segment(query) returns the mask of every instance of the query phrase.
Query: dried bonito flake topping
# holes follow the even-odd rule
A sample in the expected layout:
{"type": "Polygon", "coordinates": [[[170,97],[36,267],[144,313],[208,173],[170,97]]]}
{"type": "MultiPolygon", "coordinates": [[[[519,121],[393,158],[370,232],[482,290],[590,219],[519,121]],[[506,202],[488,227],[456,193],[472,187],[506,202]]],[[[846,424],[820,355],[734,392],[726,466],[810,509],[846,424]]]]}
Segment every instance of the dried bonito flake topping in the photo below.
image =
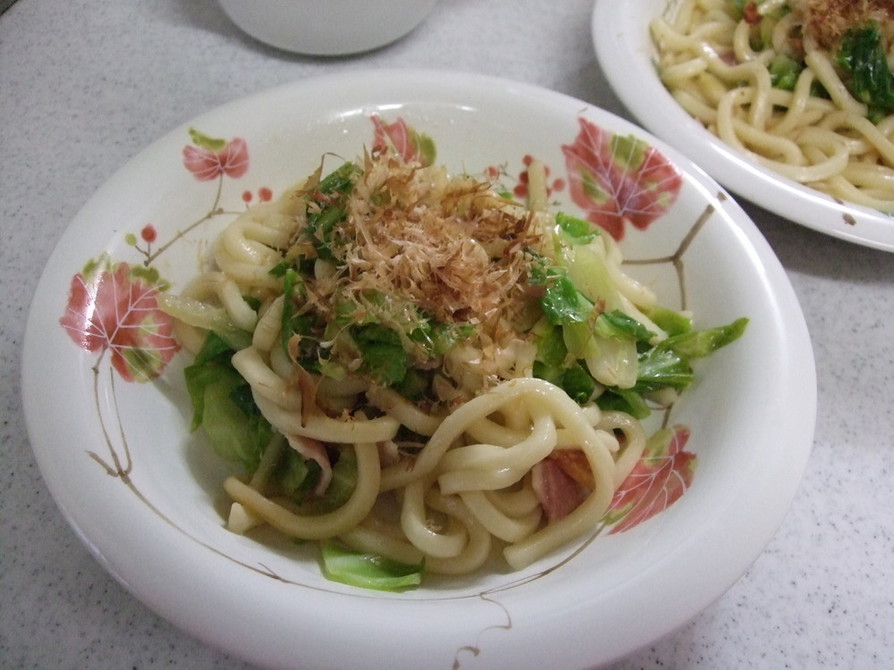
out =
{"type": "Polygon", "coordinates": [[[346,225],[341,228],[347,274],[356,291],[376,290],[405,296],[440,321],[481,323],[512,307],[513,294],[518,292],[527,268],[525,248],[537,243],[535,218],[522,208],[495,194],[488,183],[466,176],[450,177],[442,167],[426,167],[404,162],[391,153],[375,156],[367,155],[364,167],[349,203],[346,225]]]}
{"type": "MultiPolygon", "coordinates": [[[[335,309],[334,300],[372,309],[368,296],[387,297],[392,307],[407,304],[443,323],[479,326],[479,336],[494,340],[525,312],[531,296],[527,281],[532,251],[541,249],[545,218],[496,193],[491,182],[467,175],[450,176],[445,168],[406,161],[392,152],[367,152],[353,169],[353,183],[341,207],[342,218],[325,232],[307,225],[299,233],[290,255],[306,255],[323,241],[333,270],[310,287],[318,308],[329,300],[328,309],[335,309]]],[[[319,174],[306,185],[302,196],[308,199],[308,219],[331,205],[338,197],[322,192],[319,174]]]]}
{"type": "Polygon", "coordinates": [[[863,26],[876,21],[889,36],[894,30],[894,2],[890,0],[791,0],[790,5],[795,12],[803,18],[805,38],[813,39],[820,48],[832,50],[837,47],[842,37],[847,30],[856,26],[863,26]]]}

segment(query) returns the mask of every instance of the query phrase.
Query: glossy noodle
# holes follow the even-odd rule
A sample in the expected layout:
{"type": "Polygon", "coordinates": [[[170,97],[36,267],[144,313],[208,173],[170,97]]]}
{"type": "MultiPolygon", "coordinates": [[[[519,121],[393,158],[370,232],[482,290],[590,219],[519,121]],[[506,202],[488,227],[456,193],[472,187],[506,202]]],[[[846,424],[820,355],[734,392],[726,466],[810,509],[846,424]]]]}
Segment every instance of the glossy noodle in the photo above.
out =
{"type": "Polygon", "coordinates": [[[270,425],[269,440],[246,476],[229,476],[223,485],[232,502],[228,526],[240,534],[264,524],[298,540],[337,540],[349,548],[406,564],[424,563],[427,573],[464,574],[479,570],[495,553],[516,571],[598,527],[620,485],[640,459],[648,438],[639,419],[617,408],[600,408],[597,400],[610,388],[632,388],[636,380],[636,344],[623,338],[586,336],[573,365],[588,380],[589,396],[572,398],[558,379],[536,374],[546,338],[563,331],[545,320],[539,301],[548,288],[534,280],[539,268],[570,265],[567,275],[593,282],[575,263],[599,261],[608,296],[589,295],[594,320],[611,303],[616,312],[647,328],[652,345],[669,337],[647,314],[657,303],[651,291],[625,274],[618,245],[586,224],[585,242],[564,242],[534,164],[528,206],[498,196],[490,183],[465,176],[451,177],[441,168],[407,162],[388,152],[375,152],[322,178],[322,169],[275,201],[256,205],[232,221],[213,244],[209,268],[177,296],[168,296],[164,307],[178,318],[178,338],[201,360],[213,332],[230,344],[229,361],[238,376],[228,389],[245,382],[262,427],[270,425]],[[547,462],[571,462],[587,476],[571,484],[577,499],[570,508],[555,514],[545,500],[547,462]],[[294,467],[308,473],[294,495],[280,483],[293,477],[282,463],[298,454],[294,467]],[[347,477],[351,482],[336,505],[317,505],[347,477]],[[334,208],[341,218],[334,226],[324,222],[334,208]]]}
{"type": "MultiPolygon", "coordinates": [[[[772,0],[744,3],[727,0],[684,0],[673,5],[671,13],[650,23],[662,80],[679,104],[726,144],[784,176],[835,197],[887,212],[894,210],[894,108],[862,99],[868,95],[852,93],[853,83],[839,61],[845,53],[841,35],[827,36],[834,19],[831,13],[848,4],[831,0],[772,0]]],[[[894,33],[894,9],[881,2],[868,2],[868,16],[858,16],[856,7],[842,9],[843,18],[857,22],[857,28],[874,26],[879,32],[881,48],[887,45],[888,69],[894,61],[891,38],[894,33]]]]}

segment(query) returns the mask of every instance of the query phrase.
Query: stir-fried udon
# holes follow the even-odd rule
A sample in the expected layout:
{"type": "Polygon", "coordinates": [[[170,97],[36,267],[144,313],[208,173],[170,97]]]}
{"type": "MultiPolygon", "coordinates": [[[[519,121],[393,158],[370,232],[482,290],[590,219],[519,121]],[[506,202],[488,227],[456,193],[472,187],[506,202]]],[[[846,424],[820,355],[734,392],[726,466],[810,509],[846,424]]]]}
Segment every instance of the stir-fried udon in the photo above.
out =
{"type": "Polygon", "coordinates": [[[887,212],[894,212],[894,5],[887,0],[684,0],[673,5],[673,15],[652,20],[651,31],[659,54],[658,65],[661,79],[682,107],[727,144],[786,177],[836,197],[887,212]]]}
{"type": "Polygon", "coordinates": [[[488,181],[413,162],[383,149],[342,164],[324,176],[323,167],[274,201],[257,204],[230,223],[213,245],[213,266],[178,296],[164,296],[164,308],[178,318],[178,337],[196,357],[185,373],[195,410],[194,427],[204,427],[217,451],[243,467],[222,484],[232,501],[227,526],[240,534],[264,524],[300,540],[318,540],[332,563],[355,554],[377,557],[374,562],[442,574],[469,574],[500,554],[511,569],[520,569],[600,524],[616,490],[640,458],[648,438],[640,421],[654,404],[667,403],[693,379],[690,359],[708,354],[741,335],[746,320],[696,332],[688,315],[659,306],[653,292],[624,273],[618,244],[585,220],[547,212],[537,164],[531,166],[530,203],[515,202],[496,192],[488,181]]]}

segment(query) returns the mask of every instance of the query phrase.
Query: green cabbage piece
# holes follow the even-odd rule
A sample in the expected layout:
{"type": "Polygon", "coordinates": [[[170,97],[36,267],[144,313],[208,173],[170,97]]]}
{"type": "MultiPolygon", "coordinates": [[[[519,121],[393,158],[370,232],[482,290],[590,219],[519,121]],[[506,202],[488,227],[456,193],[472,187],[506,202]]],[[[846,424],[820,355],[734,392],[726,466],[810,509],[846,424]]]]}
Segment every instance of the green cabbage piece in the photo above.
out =
{"type": "Polygon", "coordinates": [[[326,577],[333,581],[357,587],[386,591],[401,591],[420,585],[424,569],[424,562],[412,565],[403,564],[374,554],[354,551],[335,541],[331,540],[321,543],[321,554],[323,571],[326,577]]]}

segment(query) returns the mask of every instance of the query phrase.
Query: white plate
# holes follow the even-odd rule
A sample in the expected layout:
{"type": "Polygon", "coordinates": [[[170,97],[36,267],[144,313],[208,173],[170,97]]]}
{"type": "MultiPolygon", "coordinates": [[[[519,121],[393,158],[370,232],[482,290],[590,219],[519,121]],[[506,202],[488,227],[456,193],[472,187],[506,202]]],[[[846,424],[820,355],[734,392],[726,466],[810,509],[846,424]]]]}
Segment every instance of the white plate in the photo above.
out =
{"type": "Polygon", "coordinates": [[[598,60],[610,84],[622,102],[646,128],[678,149],[730,190],[759,205],[794,222],[832,236],[869,247],[894,252],[894,218],[872,209],[839,200],[779,175],[726,145],[680,107],[664,87],[657,74],[655,50],[649,32],[648,24],[672,3],[667,0],[596,0],[592,17],[592,36],[598,60]]]}
{"type": "MultiPolygon", "coordinates": [[[[627,122],[577,100],[524,84],[468,74],[404,71],[354,73],[303,81],[227,104],[170,133],[139,154],[96,193],[66,230],[40,281],[27,326],[23,370],[23,395],[30,437],[45,481],[75,531],[108,571],[148,606],[200,639],[264,666],[429,668],[586,667],[618,658],[680,626],[738,580],[779,526],[795,492],[811,446],[815,414],[815,377],[811,346],[798,303],[784,271],[755,226],[726,193],[679,154],[627,122]],[[314,169],[325,151],[353,159],[373,138],[372,112],[391,123],[400,118],[436,140],[439,161],[454,171],[502,166],[512,187],[527,154],[544,160],[554,178],[567,179],[561,147],[576,139],[581,117],[611,133],[637,136],[656,146],[682,171],[682,191],[669,212],[643,231],[628,227],[623,243],[629,258],[657,263],[629,266],[670,304],[679,306],[681,280],[699,325],[720,325],[742,315],[752,319],[744,337],[699,366],[699,379],[669,417],[692,428],[688,449],[700,459],[692,486],[672,507],[627,532],[589,537],[517,574],[498,573],[430,582],[413,592],[385,595],[326,582],[310,554],[286,545],[267,545],[225,531],[219,509],[224,467],[209,454],[201,436],[187,433],[190,412],[180,374],[183,355],[176,356],[159,379],[147,383],[127,382],[110,364],[112,352],[80,348],[60,325],[73,277],[103,252],[113,261],[139,265],[148,244],[140,235],[148,223],[155,232],[152,266],[177,289],[197,271],[197,254],[232,215],[218,214],[180,238],[175,236],[214,208],[237,212],[268,187],[275,194],[314,169]],[[245,139],[249,167],[210,181],[197,181],[180,157],[191,128],[227,140],[245,139]]],[[[558,181],[552,196],[572,212],[566,184],[558,181]]]]}

